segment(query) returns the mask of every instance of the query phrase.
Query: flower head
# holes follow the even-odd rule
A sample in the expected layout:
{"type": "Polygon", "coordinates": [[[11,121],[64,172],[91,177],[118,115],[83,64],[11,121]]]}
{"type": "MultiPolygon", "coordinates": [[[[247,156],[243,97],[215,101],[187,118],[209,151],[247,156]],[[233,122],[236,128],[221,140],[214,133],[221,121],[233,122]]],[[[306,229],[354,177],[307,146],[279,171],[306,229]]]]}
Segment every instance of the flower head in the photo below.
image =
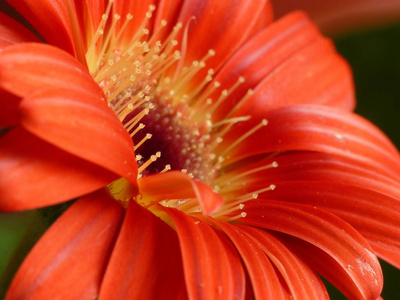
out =
{"type": "Polygon", "coordinates": [[[79,198],[48,230],[22,264],[9,289],[8,299],[61,297],[73,299],[77,297],[107,299],[141,298],[242,299],[248,296],[258,299],[324,299],[329,297],[318,273],[334,284],[348,297],[354,299],[377,299],[382,287],[382,274],[376,254],[399,267],[399,190],[400,161],[398,151],[376,127],[350,111],[354,106],[352,82],[349,67],[303,13],[293,13],[273,23],[271,9],[268,1],[122,1],[38,1],[10,1],[40,33],[46,44],[2,14],[1,24],[0,75],[2,125],[10,128],[0,139],[0,208],[7,211],[31,209],[79,198]]]}

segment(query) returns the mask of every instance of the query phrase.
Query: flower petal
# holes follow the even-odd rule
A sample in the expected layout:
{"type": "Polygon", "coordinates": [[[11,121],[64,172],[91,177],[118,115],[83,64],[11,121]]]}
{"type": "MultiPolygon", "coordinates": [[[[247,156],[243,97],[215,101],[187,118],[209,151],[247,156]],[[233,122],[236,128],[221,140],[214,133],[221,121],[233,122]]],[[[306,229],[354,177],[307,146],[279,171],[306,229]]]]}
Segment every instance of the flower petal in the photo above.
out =
{"type": "Polygon", "coordinates": [[[21,101],[21,98],[14,95],[0,88],[0,127],[7,127],[11,126],[16,125],[19,123],[19,105],[21,101]]]}
{"type": "Polygon", "coordinates": [[[301,9],[307,11],[325,32],[333,34],[342,32],[348,30],[361,29],[366,26],[388,24],[391,22],[398,22],[400,15],[400,2],[396,0],[354,0],[350,1],[344,0],[327,0],[322,3],[316,0],[272,0],[275,12],[278,17],[284,15],[289,12],[294,10],[301,9]]]}
{"type": "Polygon", "coordinates": [[[98,95],[99,99],[106,98],[100,88],[94,81],[86,69],[77,61],[71,56],[61,50],[51,46],[43,44],[29,43],[25,43],[8,47],[0,53],[0,87],[19,96],[25,96],[40,89],[63,88],[78,90],[85,90],[94,94],[98,95]]]}
{"type": "Polygon", "coordinates": [[[56,46],[68,52],[73,55],[75,53],[73,39],[67,11],[64,1],[44,0],[39,1],[21,0],[15,0],[11,1],[8,1],[25,19],[29,21],[40,34],[48,43],[56,46]]]}
{"type": "Polygon", "coordinates": [[[307,103],[312,104],[321,104],[333,107],[341,108],[347,110],[352,110],[355,105],[354,90],[351,70],[346,61],[337,54],[331,41],[326,39],[318,39],[299,51],[278,67],[275,71],[265,78],[255,89],[254,93],[238,112],[242,109],[247,110],[253,106],[257,107],[261,105],[266,108],[275,108],[286,105],[307,103]]]}
{"type": "Polygon", "coordinates": [[[15,128],[0,138],[0,211],[12,211],[29,209],[51,205],[66,201],[98,189],[118,178],[116,175],[98,166],[71,155],[49,144],[20,128],[15,128]]]}
{"type": "Polygon", "coordinates": [[[244,234],[240,227],[219,221],[214,221],[220,229],[225,232],[234,244],[246,266],[251,281],[255,299],[285,299],[284,290],[274,269],[271,263],[264,253],[261,246],[253,241],[251,238],[244,234]]]}
{"type": "Polygon", "coordinates": [[[39,42],[39,39],[31,32],[26,28],[8,16],[0,12],[0,49],[1,49],[7,46],[19,43],[28,42],[39,42]]]}
{"type": "MultiPolygon", "coordinates": [[[[282,93],[278,98],[269,97],[265,104],[271,106],[291,104],[301,101],[317,101],[318,99],[309,97],[305,99],[290,90],[280,89],[275,86],[270,91],[272,78],[276,85],[277,79],[282,80],[282,85],[293,86],[292,91],[296,84],[304,84],[298,81],[313,69],[322,72],[321,82],[334,79],[332,75],[322,71],[328,68],[342,72],[343,77],[334,84],[345,83],[349,86],[349,97],[343,97],[334,102],[333,96],[326,104],[337,106],[347,109],[353,109],[355,100],[352,94],[351,74],[346,63],[337,54],[331,44],[323,42],[323,53],[320,44],[323,38],[314,24],[302,13],[295,12],[273,23],[239,49],[221,69],[215,77],[214,82],[220,82],[220,88],[215,88],[213,82],[204,93],[207,94],[211,88],[215,91],[207,97],[217,101],[223,89],[229,89],[237,84],[239,76],[243,77],[245,81],[238,85],[234,90],[218,107],[213,115],[217,120],[227,115],[237,103],[245,96],[249,89],[256,89],[257,94],[252,97],[259,97],[263,94],[282,93]],[[291,74],[298,67],[309,72],[299,73],[297,78],[291,74]],[[301,54],[303,58],[300,62],[297,58],[301,54]],[[293,99],[287,95],[292,93],[293,99]],[[266,78],[266,83],[261,81],[266,78]],[[333,62],[337,64],[332,67],[333,62]]],[[[306,77],[304,81],[310,80],[306,77]]]]}
{"type": "Polygon", "coordinates": [[[347,223],[338,217],[325,211],[312,206],[302,205],[295,203],[288,204],[284,202],[272,200],[254,200],[246,203],[244,211],[248,214],[246,217],[238,220],[246,224],[285,233],[303,240],[320,249],[333,259],[331,261],[336,263],[338,269],[342,269],[343,276],[346,275],[346,289],[342,292],[350,293],[358,299],[376,299],[380,294],[383,282],[382,274],[378,260],[373,254],[370,246],[360,234],[352,227],[347,223]]]}
{"type": "Polygon", "coordinates": [[[177,230],[182,252],[185,279],[188,292],[190,299],[242,299],[245,294],[245,277],[241,262],[237,253],[230,241],[221,233],[215,230],[206,223],[194,217],[189,216],[175,209],[166,209],[166,211],[172,219],[173,223],[177,230]]]}
{"type": "Polygon", "coordinates": [[[45,0],[41,1],[17,0],[8,1],[25,19],[29,21],[46,41],[51,44],[68,52],[73,55],[74,53],[74,46],[68,14],[64,1],[45,0]]]}
{"type": "Polygon", "coordinates": [[[183,275],[183,271],[178,239],[176,233],[172,228],[157,217],[134,201],[131,201],[128,208],[127,213],[105,274],[100,294],[99,299],[178,299],[183,298],[186,294],[183,275]]]}
{"type": "Polygon", "coordinates": [[[224,137],[224,141],[220,145],[220,151],[230,152],[226,163],[252,155],[271,152],[278,152],[290,150],[304,150],[324,152],[347,157],[360,162],[377,166],[385,173],[398,178],[400,171],[400,163],[398,151],[382,132],[366,120],[354,114],[318,105],[295,105],[278,109],[271,111],[265,110],[259,105],[251,109],[241,112],[254,117],[248,121],[238,124],[224,137]],[[264,118],[268,121],[268,125],[262,127],[237,146],[232,147],[239,136],[243,135],[256,126],[264,118]]]}
{"type": "Polygon", "coordinates": [[[209,186],[199,181],[194,180],[184,173],[180,171],[170,171],[165,173],[147,176],[138,180],[140,193],[143,197],[151,200],[157,202],[164,200],[175,199],[180,199],[197,198],[202,211],[205,215],[209,215],[216,211],[223,203],[223,198],[212,190],[209,186]]]}
{"type": "MultiPolygon", "coordinates": [[[[178,39],[183,48],[181,52],[186,65],[190,65],[195,60],[199,60],[208,53],[210,49],[215,50],[215,56],[210,57],[207,61],[207,68],[212,68],[216,71],[241,44],[249,38],[250,34],[254,34],[254,27],[259,25],[258,18],[266,18],[266,11],[265,6],[269,7],[268,12],[270,18],[272,15],[272,10],[268,1],[242,1],[238,0],[230,1],[191,0],[184,2],[182,8],[178,21],[182,23],[184,27],[188,26],[187,36],[185,36],[185,30],[181,30],[181,37],[178,39]],[[185,38],[188,39],[186,45],[185,38]]],[[[199,70],[199,72],[195,79],[191,80],[191,84],[195,85],[202,81],[207,73],[207,69],[199,70]]]]}
{"type": "Polygon", "coordinates": [[[43,90],[26,97],[21,104],[22,126],[40,138],[68,152],[105,168],[129,180],[132,184],[136,185],[138,171],[131,138],[120,122],[118,118],[105,102],[101,101],[97,96],[85,91],[58,88],[51,90],[43,90]]]}
{"type": "Polygon", "coordinates": [[[35,246],[25,260],[14,278],[6,297],[7,300],[16,299],[76,299],[80,298],[93,299],[98,295],[105,267],[120,227],[123,211],[122,207],[106,195],[97,193],[83,198],[74,203],[52,226],[44,235],[35,246]]]}
{"type": "Polygon", "coordinates": [[[291,203],[300,203],[324,209],[338,216],[353,226],[356,230],[362,234],[375,251],[375,244],[377,247],[377,255],[379,255],[379,249],[386,250],[382,253],[390,258],[389,252],[395,255],[390,261],[400,266],[400,261],[397,255],[400,251],[400,197],[391,197],[385,194],[362,188],[344,182],[326,181],[328,182],[310,181],[290,181],[286,182],[277,183],[277,188],[273,191],[269,192],[268,196],[275,200],[287,201],[291,203]]]}
{"type": "Polygon", "coordinates": [[[301,260],[277,238],[273,235],[265,231],[260,230],[256,228],[247,226],[239,226],[243,233],[247,234],[252,242],[258,244],[273,263],[278,271],[280,272],[291,293],[291,299],[329,299],[326,289],[317,274],[305,263],[301,260]]]}

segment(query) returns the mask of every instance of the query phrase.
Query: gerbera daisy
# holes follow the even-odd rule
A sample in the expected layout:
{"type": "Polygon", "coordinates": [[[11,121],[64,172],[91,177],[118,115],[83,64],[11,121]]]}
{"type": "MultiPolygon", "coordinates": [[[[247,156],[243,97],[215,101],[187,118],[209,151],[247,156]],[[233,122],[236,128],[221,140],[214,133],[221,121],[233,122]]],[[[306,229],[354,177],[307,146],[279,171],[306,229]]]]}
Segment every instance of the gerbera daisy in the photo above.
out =
{"type": "Polygon", "coordinates": [[[297,11],[273,23],[269,1],[215,1],[195,0],[173,1],[33,1],[9,1],[35,28],[45,43],[8,17],[0,15],[0,51],[1,125],[8,130],[0,139],[0,207],[3,212],[37,208],[77,199],[41,238],[24,261],[11,284],[6,299],[98,298],[103,299],[252,299],[327,299],[328,295],[319,275],[331,282],[350,299],[378,299],[382,288],[382,274],[376,254],[400,268],[400,227],[400,159],[398,151],[380,131],[366,120],[350,112],[355,107],[350,68],[305,15],[297,11]]]}

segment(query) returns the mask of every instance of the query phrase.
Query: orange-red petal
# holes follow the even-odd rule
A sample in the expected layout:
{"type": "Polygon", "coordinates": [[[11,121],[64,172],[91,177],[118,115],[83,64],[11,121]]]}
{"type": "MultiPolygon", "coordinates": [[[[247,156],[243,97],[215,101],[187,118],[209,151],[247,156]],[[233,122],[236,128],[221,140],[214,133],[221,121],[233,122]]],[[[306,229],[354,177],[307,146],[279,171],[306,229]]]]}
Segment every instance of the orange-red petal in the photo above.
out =
{"type": "Polygon", "coordinates": [[[35,35],[26,28],[8,16],[1,12],[0,13],[0,50],[5,47],[11,45],[19,43],[28,42],[38,42],[39,40],[35,35]]]}
{"type": "Polygon", "coordinates": [[[117,299],[185,299],[186,293],[183,275],[183,270],[178,238],[176,233],[171,227],[147,210],[132,200],[129,205],[125,218],[102,283],[99,299],[117,299]]]}
{"type": "Polygon", "coordinates": [[[221,230],[224,231],[234,244],[240,255],[245,265],[250,278],[253,292],[256,299],[285,299],[286,294],[274,268],[270,261],[264,253],[261,246],[253,241],[250,237],[243,233],[240,227],[220,221],[214,221],[221,230]]]}
{"type": "Polygon", "coordinates": [[[367,241],[352,227],[340,218],[332,214],[313,206],[304,205],[293,203],[289,206],[286,202],[262,199],[246,202],[244,210],[247,214],[246,218],[241,218],[240,221],[246,224],[285,233],[303,240],[320,249],[332,258],[332,264],[335,263],[335,267],[342,270],[342,274],[347,277],[345,285],[346,289],[342,291],[352,295],[356,299],[376,299],[381,293],[383,282],[382,274],[379,263],[367,241]]]}
{"type": "Polygon", "coordinates": [[[268,232],[260,230],[256,228],[247,226],[238,226],[244,234],[248,235],[252,243],[257,244],[268,257],[282,277],[290,292],[291,298],[298,299],[307,299],[311,300],[316,299],[329,299],[326,289],[318,276],[313,269],[309,267],[306,263],[293,254],[292,251],[285,246],[280,239],[268,232]]]}
{"type": "Polygon", "coordinates": [[[19,106],[21,99],[21,98],[4,90],[0,88],[0,127],[6,127],[16,125],[19,123],[19,106]]]}
{"type": "Polygon", "coordinates": [[[33,43],[24,43],[8,47],[0,53],[0,87],[19,96],[23,97],[40,89],[64,88],[78,90],[85,90],[97,95],[101,99],[105,97],[101,89],[92,78],[85,67],[74,58],[65,52],[50,45],[33,43]]]}
{"type": "Polygon", "coordinates": [[[123,214],[123,208],[116,202],[109,198],[106,194],[97,193],[82,198],[75,203],[59,218],[37,243],[25,260],[15,276],[6,296],[6,300],[39,299],[93,299],[97,297],[109,257],[119,230],[123,214]]]}
{"type": "Polygon", "coordinates": [[[219,232],[206,223],[194,217],[188,215],[175,209],[165,209],[172,219],[173,223],[177,230],[182,253],[185,280],[188,293],[190,299],[205,299],[209,300],[226,299],[242,299],[245,294],[245,278],[244,273],[240,259],[232,244],[224,234],[219,232]]]}
{"type": "MultiPolygon", "coordinates": [[[[238,0],[228,1],[196,0],[184,1],[178,21],[183,23],[183,28],[180,33],[179,44],[182,49],[182,55],[185,65],[189,65],[195,60],[199,60],[208,53],[210,49],[215,50],[215,55],[209,58],[206,63],[207,67],[200,71],[197,75],[195,79],[191,80],[191,85],[188,89],[193,88],[204,79],[208,68],[219,69],[234,51],[249,38],[250,34],[254,34],[254,29],[260,17],[265,18],[265,11],[266,1],[242,1],[238,0]],[[188,25],[187,38],[187,45],[185,39],[185,29],[188,25]]],[[[268,11],[272,14],[271,10],[268,11]]]]}
{"type": "Polygon", "coordinates": [[[354,114],[319,105],[295,105],[273,110],[264,109],[261,104],[241,113],[253,116],[249,121],[238,124],[226,135],[220,146],[221,151],[236,140],[240,136],[253,128],[264,118],[268,121],[268,125],[259,129],[242,143],[230,151],[227,161],[241,158],[256,154],[294,150],[305,150],[331,153],[378,167],[389,176],[399,177],[400,171],[399,152],[381,131],[368,121],[354,114]]]}
{"type": "Polygon", "coordinates": [[[29,21],[39,33],[48,43],[56,46],[68,52],[73,55],[75,54],[73,39],[68,14],[64,1],[46,0],[37,1],[23,0],[12,0],[14,1],[7,0],[25,19],[29,21]]]}
{"type": "Polygon", "coordinates": [[[0,211],[9,211],[23,210],[52,205],[69,200],[96,190],[117,179],[117,175],[103,168],[67,153],[43,141],[21,128],[15,128],[0,138],[0,211]]]}
{"type": "Polygon", "coordinates": [[[178,171],[170,171],[165,173],[147,176],[138,181],[140,193],[145,198],[151,199],[153,201],[158,202],[163,200],[196,198],[198,201],[203,213],[209,215],[216,211],[223,203],[223,198],[212,190],[209,186],[199,181],[193,180],[185,173],[178,171]]]}
{"type": "Polygon", "coordinates": [[[134,153],[132,140],[113,111],[95,94],[80,90],[58,88],[50,90],[43,90],[27,96],[21,103],[21,124],[32,133],[46,141],[70,153],[107,169],[129,180],[135,186],[138,172],[134,153]]]}

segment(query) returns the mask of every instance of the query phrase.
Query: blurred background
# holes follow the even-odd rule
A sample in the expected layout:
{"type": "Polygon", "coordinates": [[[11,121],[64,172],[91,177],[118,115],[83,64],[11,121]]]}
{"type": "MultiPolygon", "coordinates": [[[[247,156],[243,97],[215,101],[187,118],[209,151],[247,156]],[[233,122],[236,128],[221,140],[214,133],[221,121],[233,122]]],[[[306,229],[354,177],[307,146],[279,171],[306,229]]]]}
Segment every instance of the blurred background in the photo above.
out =
{"type": "MultiPolygon", "coordinates": [[[[382,129],[400,150],[400,20],[392,17],[389,25],[374,26],[367,29],[347,29],[346,33],[339,34],[335,31],[328,30],[327,34],[333,39],[339,52],[347,59],[353,70],[358,102],[356,112],[365,117],[382,129]]],[[[0,299],[2,299],[11,276],[15,271],[21,260],[38,238],[50,224],[58,212],[46,210],[31,211],[15,214],[0,214],[0,299]]],[[[384,299],[400,299],[400,271],[382,261],[385,278],[384,290],[382,295],[384,299]]],[[[332,300],[347,299],[331,286],[328,287],[332,300]]],[[[4,1],[0,0],[0,10],[8,10],[4,1]]],[[[57,209],[62,212],[62,206],[57,209]]]]}

